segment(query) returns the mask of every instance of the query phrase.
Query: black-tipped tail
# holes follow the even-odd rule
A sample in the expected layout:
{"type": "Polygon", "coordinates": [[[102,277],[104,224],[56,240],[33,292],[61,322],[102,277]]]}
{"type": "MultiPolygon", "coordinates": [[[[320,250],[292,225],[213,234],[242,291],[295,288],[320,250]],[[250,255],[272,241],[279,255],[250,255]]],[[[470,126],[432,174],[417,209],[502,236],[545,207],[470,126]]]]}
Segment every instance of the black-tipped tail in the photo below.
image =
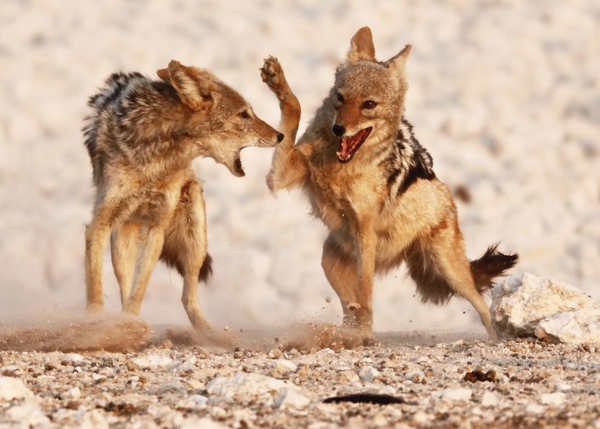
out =
{"type": "Polygon", "coordinates": [[[213,261],[211,256],[207,253],[199,274],[199,282],[205,282],[211,277],[213,273],[212,264],[213,261]]]}
{"type": "MultiPolygon", "coordinates": [[[[163,246],[163,250],[159,258],[170,268],[175,268],[179,274],[183,277],[185,276],[184,265],[184,261],[179,258],[182,256],[180,253],[169,252],[167,248],[163,246]]],[[[204,261],[199,273],[199,282],[205,282],[209,279],[213,272],[212,267],[212,257],[207,253],[204,261]]]]}
{"type": "Polygon", "coordinates": [[[497,250],[499,243],[496,243],[488,248],[484,255],[480,258],[470,262],[472,274],[474,279],[477,290],[481,293],[483,293],[490,289],[493,285],[493,278],[504,275],[507,270],[515,266],[518,260],[518,254],[503,254],[497,250]]]}

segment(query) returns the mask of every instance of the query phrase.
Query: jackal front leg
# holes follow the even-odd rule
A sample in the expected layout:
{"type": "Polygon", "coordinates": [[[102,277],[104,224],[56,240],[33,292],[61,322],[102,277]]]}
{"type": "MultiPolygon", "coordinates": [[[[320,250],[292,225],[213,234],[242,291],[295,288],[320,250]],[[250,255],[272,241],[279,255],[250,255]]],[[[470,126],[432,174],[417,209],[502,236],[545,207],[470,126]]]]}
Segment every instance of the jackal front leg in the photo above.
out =
{"type": "Polygon", "coordinates": [[[285,77],[282,67],[276,58],[268,57],[260,70],[262,78],[279,100],[281,112],[280,130],[285,137],[275,150],[272,163],[272,168],[267,178],[267,183],[271,191],[275,192],[280,189],[289,188],[299,184],[307,171],[306,163],[302,156],[295,148],[295,142],[301,115],[301,107],[297,98],[292,91],[285,77]]]}
{"type": "Polygon", "coordinates": [[[368,339],[372,338],[373,318],[372,297],[374,278],[377,238],[375,233],[370,224],[366,223],[361,226],[358,234],[359,258],[357,266],[357,295],[358,305],[355,311],[359,328],[363,338],[368,339]]]}

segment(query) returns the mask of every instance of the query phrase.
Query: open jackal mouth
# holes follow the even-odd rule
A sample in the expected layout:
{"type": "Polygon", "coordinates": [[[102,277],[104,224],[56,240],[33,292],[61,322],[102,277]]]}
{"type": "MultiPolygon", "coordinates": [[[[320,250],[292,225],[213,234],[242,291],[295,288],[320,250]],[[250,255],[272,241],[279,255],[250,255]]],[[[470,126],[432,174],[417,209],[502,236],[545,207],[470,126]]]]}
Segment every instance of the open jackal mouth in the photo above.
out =
{"type": "Polygon", "coordinates": [[[359,148],[364,142],[370,134],[372,127],[368,127],[357,132],[354,136],[347,138],[342,138],[340,144],[340,149],[337,153],[338,160],[342,163],[346,163],[350,161],[353,157],[359,148]]]}

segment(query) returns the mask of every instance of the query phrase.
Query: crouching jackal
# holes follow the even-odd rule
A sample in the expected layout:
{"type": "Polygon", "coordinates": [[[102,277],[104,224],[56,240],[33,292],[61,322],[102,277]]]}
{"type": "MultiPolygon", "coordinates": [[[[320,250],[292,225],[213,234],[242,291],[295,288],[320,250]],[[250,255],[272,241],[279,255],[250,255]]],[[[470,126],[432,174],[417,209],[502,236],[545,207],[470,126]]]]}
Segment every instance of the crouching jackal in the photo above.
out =
{"type": "Polygon", "coordinates": [[[208,72],[172,61],[167,68],[158,71],[159,80],[152,80],[138,73],[116,73],[109,77],[104,88],[88,101],[94,111],[84,128],[85,144],[91,158],[96,195],[91,223],[86,227],[86,251],[85,255],[87,310],[91,314],[103,312],[102,265],[104,251],[110,234],[113,268],[119,283],[123,311],[137,316],[152,271],[159,258],[177,269],[184,279],[182,302],[191,322],[196,329],[209,327],[199,306],[197,292],[198,282],[207,278],[211,271],[207,245],[205,204],[202,194],[202,182],[195,177],[191,166],[193,159],[199,156],[211,157],[223,164],[236,176],[244,176],[239,153],[246,146],[274,147],[284,136],[257,117],[243,97],[208,72]],[[138,262],[138,244],[144,242],[138,262]]]}
{"type": "Polygon", "coordinates": [[[359,328],[363,338],[368,341],[372,335],[372,292],[375,273],[383,273],[405,262],[423,301],[442,305],[455,295],[468,300],[477,311],[490,337],[495,338],[489,310],[482,294],[491,287],[493,278],[502,274],[516,263],[518,255],[506,255],[499,252],[496,245],[490,247],[480,259],[470,262],[465,255],[465,247],[457,219],[457,210],[447,186],[438,180],[432,168],[432,158],[416,139],[411,124],[404,118],[404,98],[408,87],[405,76],[405,64],[411,49],[410,44],[388,61],[376,62],[371,30],[365,26],[353,36],[346,62],[337,68],[334,86],[297,144],[294,141],[300,117],[300,105],[287,83],[277,59],[269,58],[261,70],[262,77],[279,99],[282,112],[281,129],[286,138],[276,147],[267,183],[273,192],[298,186],[303,188],[311,203],[313,215],[321,219],[330,231],[323,247],[322,264],[326,277],[340,298],[344,313],[344,324],[359,328]]]}

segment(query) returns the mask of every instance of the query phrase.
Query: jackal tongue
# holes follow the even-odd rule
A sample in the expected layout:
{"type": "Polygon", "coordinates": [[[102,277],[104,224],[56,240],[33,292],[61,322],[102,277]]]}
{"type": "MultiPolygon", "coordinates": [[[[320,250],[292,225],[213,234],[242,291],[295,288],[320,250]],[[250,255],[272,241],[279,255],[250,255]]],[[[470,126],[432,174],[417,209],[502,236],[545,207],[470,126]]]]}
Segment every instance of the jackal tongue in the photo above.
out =
{"type": "Polygon", "coordinates": [[[349,162],[353,157],[356,152],[369,135],[373,127],[369,127],[359,131],[353,136],[349,138],[341,138],[340,149],[337,153],[338,160],[343,163],[349,162]]]}

